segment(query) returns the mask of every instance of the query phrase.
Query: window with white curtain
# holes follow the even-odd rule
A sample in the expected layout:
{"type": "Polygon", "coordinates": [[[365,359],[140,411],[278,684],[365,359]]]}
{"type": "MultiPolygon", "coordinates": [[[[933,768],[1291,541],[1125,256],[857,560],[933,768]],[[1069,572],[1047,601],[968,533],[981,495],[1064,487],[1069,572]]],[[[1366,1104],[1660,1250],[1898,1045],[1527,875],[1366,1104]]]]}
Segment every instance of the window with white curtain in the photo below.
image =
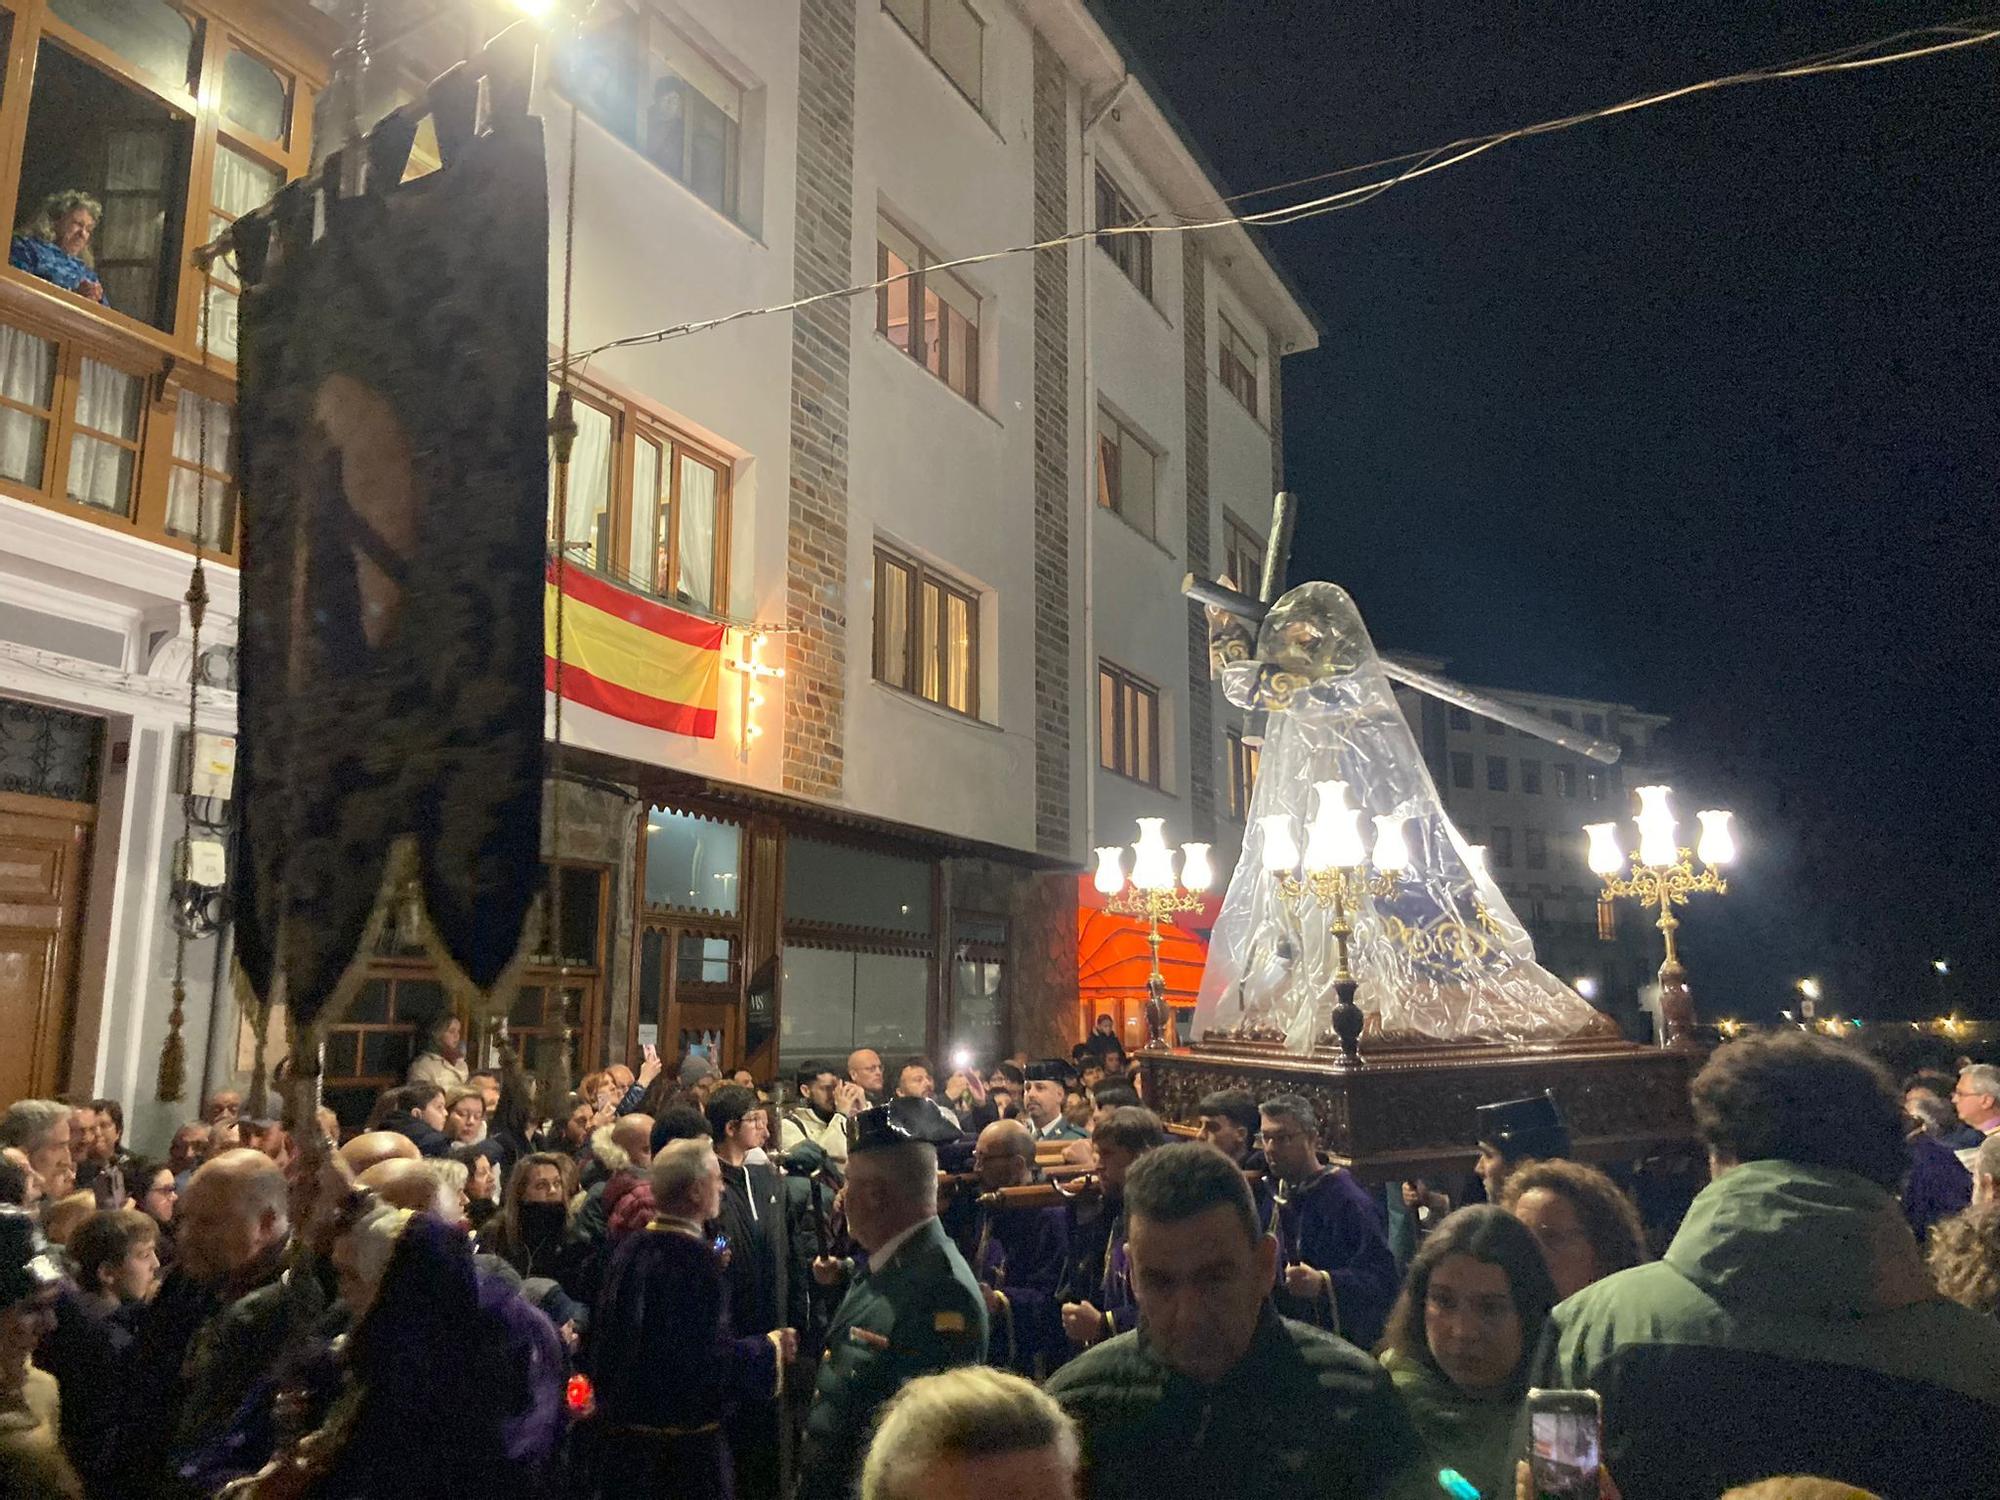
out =
{"type": "Polygon", "coordinates": [[[233,408],[226,403],[205,398],[184,389],[177,396],[172,462],[168,485],[166,528],[171,535],[192,540],[199,530],[203,546],[225,553],[234,550],[236,493],[233,478],[233,408]]]}
{"type": "MultiPolygon", "coordinates": [[[[707,612],[728,613],[728,511],[730,467],[726,460],[701,450],[664,425],[654,412],[594,388],[575,394],[574,409],[578,431],[571,458],[567,523],[568,558],[627,586],[707,612]]],[[[555,473],[550,468],[550,537],[555,533],[555,473]]],[[[552,412],[556,389],[552,382],[549,401],[552,412]]]]}
{"type": "Polygon", "coordinates": [[[683,453],[679,466],[677,576],[673,592],[678,599],[712,609],[716,607],[715,568],[720,486],[720,473],[715,467],[683,453]]]}
{"type": "MultiPolygon", "coordinates": [[[[283,185],[283,172],[225,144],[219,144],[215,155],[208,237],[214,239],[239,217],[269,202],[283,185]]],[[[217,357],[234,361],[238,346],[238,307],[240,288],[230,257],[224,257],[210,266],[206,288],[209,350],[217,357]]]]}
{"type": "MultiPolygon", "coordinates": [[[[574,400],[573,409],[577,432],[570,456],[563,545],[571,562],[594,568],[610,559],[608,527],[611,509],[613,469],[617,445],[617,426],[612,414],[586,401],[574,400]]],[[[550,536],[554,537],[557,514],[557,469],[552,458],[549,475],[550,536]]],[[[550,385],[549,410],[552,416],[558,388],[550,385]]]]}
{"type": "Polygon", "coordinates": [[[46,448],[54,409],[57,344],[16,328],[0,325],[0,477],[38,488],[44,483],[46,448]]]}
{"type": "Polygon", "coordinates": [[[129,516],[132,512],[139,445],[143,382],[141,378],[87,357],[79,361],[76,405],[67,481],[68,498],[104,511],[129,516]]]}

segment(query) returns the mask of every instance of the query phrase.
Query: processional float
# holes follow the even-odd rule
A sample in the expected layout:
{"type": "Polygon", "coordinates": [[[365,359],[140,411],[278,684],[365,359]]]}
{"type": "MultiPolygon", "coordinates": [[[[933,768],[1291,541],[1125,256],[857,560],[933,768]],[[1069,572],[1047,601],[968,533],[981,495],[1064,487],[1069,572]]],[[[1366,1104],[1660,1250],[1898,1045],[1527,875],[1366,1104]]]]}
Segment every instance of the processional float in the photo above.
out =
{"type": "Polygon", "coordinates": [[[1184,592],[1207,608],[1211,664],[1231,703],[1265,720],[1243,848],[1211,936],[1189,1046],[1141,1053],[1148,1098],[1170,1118],[1192,1120],[1200,1096],[1225,1087],[1301,1093],[1316,1105],[1327,1149],[1364,1177],[1386,1179],[1467,1165],[1474,1153],[1477,1106],[1550,1090],[1568,1117],[1579,1155],[1632,1160],[1689,1138],[1688,1080],[1701,1058],[1690,1014],[1670,1016],[1667,1047],[1628,1043],[1611,1020],[1535,959],[1532,942],[1500,888],[1449,818],[1391,686],[1392,679],[1608,765],[1619,749],[1376,652],[1351,597],[1334,583],[1306,582],[1277,597],[1291,526],[1293,497],[1277,498],[1260,599],[1190,575],[1184,592]]]}

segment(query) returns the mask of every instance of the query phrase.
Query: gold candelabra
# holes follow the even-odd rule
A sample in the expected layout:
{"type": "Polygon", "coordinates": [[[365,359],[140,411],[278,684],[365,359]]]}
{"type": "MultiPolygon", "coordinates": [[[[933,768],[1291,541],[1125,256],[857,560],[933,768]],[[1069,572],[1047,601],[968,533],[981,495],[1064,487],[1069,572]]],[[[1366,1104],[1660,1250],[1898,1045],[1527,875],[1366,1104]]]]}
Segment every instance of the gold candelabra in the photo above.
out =
{"type": "Polygon", "coordinates": [[[1354,999],[1359,985],[1351,969],[1350,948],[1354,911],[1363,897],[1378,899],[1392,895],[1410,862],[1401,815],[1376,815],[1377,837],[1372,857],[1358,828],[1364,810],[1347,805],[1347,784],[1339,780],[1316,783],[1317,813],[1308,828],[1305,854],[1300,855],[1289,814],[1260,817],[1262,863],[1285,905],[1296,917],[1309,899],[1328,912],[1336,948],[1335,995],[1329,1030],[1341,1049],[1332,1065],[1343,1072],[1364,1066],[1357,1046],[1365,1019],[1354,999]]]}
{"type": "Polygon", "coordinates": [[[1675,835],[1675,821],[1669,805],[1670,787],[1658,785],[1637,788],[1641,808],[1635,819],[1641,840],[1629,863],[1617,844],[1615,823],[1587,824],[1588,864],[1604,880],[1604,900],[1630,898],[1658,912],[1655,924],[1663,936],[1664,960],[1659,971],[1664,1047],[1685,1048],[1696,1045],[1696,1017],[1684,967],[1679,960],[1676,933],[1681,921],[1673,912],[1697,893],[1725,894],[1728,886],[1720,870],[1736,856],[1728,811],[1704,810],[1696,814],[1702,830],[1696,851],[1680,846],[1675,835]]]}
{"type": "Polygon", "coordinates": [[[1174,914],[1199,910],[1203,904],[1202,894],[1213,881],[1207,843],[1183,843],[1181,873],[1175,878],[1171,851],[1166,843],[1163,818],[1137,818],[1140,835],[1132,846],[1134,857],[1129,884],[1123,869],[1121,846],[1106,846],[1095,849],[1098,862],[1093,884],[1106,898],[1106,910],[1117,915],[1141,917],[1147,921],[1151,963],[1146,1014],[1148,1037],[1144,1051],[1167,1050],[1165,981],[1160,962],[1161,924],[1172,925],[1174,914]]]}

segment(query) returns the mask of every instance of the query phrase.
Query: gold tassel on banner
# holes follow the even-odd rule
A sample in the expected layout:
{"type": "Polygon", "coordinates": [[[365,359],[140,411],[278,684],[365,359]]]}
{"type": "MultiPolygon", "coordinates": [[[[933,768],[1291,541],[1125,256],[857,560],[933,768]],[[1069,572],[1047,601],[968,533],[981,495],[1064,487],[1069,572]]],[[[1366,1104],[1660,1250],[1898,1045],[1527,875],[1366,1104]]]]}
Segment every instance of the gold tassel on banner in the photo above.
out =
{"type": "Polygon", "coordinates": [[[177,977],[172,989],[172,1006],[168,1020],[168,1032],[159,1060],[156,1091],[157,1100],[164,1102],[178,1102],[184,1094],[186,1065],[185,1042],[183,1037],[185,989],[184,982],[177,977]]]}

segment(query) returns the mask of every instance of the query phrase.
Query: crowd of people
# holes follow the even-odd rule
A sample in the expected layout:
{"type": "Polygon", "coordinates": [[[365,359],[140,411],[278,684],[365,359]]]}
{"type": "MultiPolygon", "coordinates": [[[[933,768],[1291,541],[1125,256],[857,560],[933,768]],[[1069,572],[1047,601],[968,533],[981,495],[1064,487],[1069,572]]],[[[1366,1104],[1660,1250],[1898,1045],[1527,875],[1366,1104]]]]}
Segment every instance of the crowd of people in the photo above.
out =
{"type": "Polygon", "coordinates": [[[1603,1407],[1601,1493],[1635,1499],[1975,1494],[2000,1455],[2000,1074],[1985,1064],[1896,1082],[1855,1045],[1790,1031],[1722,1046],[1696,1076],[1691,1104],[1713,1179],[1664,1216],[1607,1172],[1573,1159],[1563,1115],[1546,1095],[1480,1109],[1473,1177],[1369,1187],[1325,1156],[1308,1099],[1222,1090],[1171,1126],[1146,1107],[1114,1036],[1099,1031],[1070,1057],[941,1070],[917,1057],[890,1071],[867,1049],[764,1086],[698,1055],[594,1072],[552,1105],[517,1067],[469,1068],[454,1019],[346,1138],[334,1117],[280,1118],[235,1090],[214,1093],[156,1161],[129,1150],[118,1101],[19,1100],[0,1117],[0,1495],[157,1500],[220,1496],[331,1500],[500,1491],[529,1500],[644,1495],[799,1500],[1171,1500],[1175,1497],[1508,1496],[1533,1492],[1523,1414],[1530,1388],[1595,1391],[1603,1407]]]}

